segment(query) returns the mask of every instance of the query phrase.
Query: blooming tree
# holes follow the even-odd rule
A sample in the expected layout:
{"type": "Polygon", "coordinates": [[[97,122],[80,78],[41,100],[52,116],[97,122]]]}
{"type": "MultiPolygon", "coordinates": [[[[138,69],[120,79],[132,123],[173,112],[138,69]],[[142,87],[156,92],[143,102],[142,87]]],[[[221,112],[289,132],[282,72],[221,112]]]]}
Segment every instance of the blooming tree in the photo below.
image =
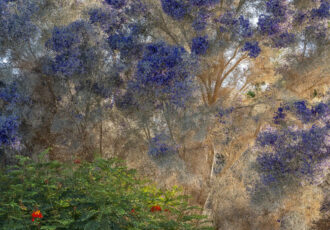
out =
{"type": "Polygon", "coordinates": [[[259,134],[256,143],[257,148],[260,152],[256,162],[256,168],[260,175],[261,180],[256,188],[256,192],[271,188],[275,192],[276,191],[287,192],[288,187],[296,187],[306,183],[317,185],[323,182],[329,172],[329,105],[324,103],[317,104],[311,108],[308,107],[305,101],[298,101],[292,104],[280,107],[274,118],[275,127],[269,128],[259,134]],[[304,129],[296,125],[300,123],[304,124],[304,129]],[[298,120],[293,120],[292,114],[298,120]],[[291,115],[291,121],[287,116],[291,115]]]}

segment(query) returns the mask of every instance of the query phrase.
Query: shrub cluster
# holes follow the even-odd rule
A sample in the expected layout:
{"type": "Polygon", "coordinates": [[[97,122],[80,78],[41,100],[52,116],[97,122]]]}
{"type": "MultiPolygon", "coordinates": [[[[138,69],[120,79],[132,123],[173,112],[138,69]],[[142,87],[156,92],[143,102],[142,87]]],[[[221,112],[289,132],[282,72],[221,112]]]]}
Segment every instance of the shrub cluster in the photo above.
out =
{"type": "Polygon", "coordinates": [[[139,179],[134,170],[128,170],[118,159],[103,160],[99,159],[92,163],[84,162],[76,159],[73,163],[62,163],[54,161],[48,162],[43,162],[39,158],[39,163],[35,163],[25,157],[18,157],[19,161],[17,165],[3,169],[0,173],[0,229],[81,229],[212,229],[208,227],[201,227],[204,217],[193,212],[198,207],[188,206],[187,197],[179,195],[177,187],[166,191],[157,189],[145,180],[139,179]]]}

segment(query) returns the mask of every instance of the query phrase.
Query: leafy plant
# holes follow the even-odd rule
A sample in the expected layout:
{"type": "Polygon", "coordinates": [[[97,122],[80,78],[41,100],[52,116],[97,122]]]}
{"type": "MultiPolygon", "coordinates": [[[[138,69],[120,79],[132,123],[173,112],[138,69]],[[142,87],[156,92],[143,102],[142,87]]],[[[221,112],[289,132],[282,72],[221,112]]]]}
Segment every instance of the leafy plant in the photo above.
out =
{"type": "Polygon", "coordinates": [[[146,180],[138,177],[134,170],[128,170],[119,159],[98,159],[91,163],[77,161],[73,163],[61,163],[56,161],[46,162],[40,158],[36,164],[29,158],[20,156],[16,165],[5,169],[0,174],[0,225],[0,229],[126,229],[213,229],[209,227],[201,227],[205,217],[197,213],[198,207],[188,205],[187,197],[180,194],[180,190],[175,187],[171,190],[164,190],[158,189],[146,180]]]}

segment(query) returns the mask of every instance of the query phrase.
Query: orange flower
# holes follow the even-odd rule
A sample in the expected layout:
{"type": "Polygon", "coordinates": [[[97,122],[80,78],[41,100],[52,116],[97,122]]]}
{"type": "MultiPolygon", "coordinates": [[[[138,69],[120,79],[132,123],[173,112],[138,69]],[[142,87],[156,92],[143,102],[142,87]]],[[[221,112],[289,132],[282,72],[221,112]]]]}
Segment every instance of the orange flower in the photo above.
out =
{"type": "Polygon", "coordinates": [[[43,218],[43,216],[41,212],[39,211],[41,210],[36,210],[38,211],[34,211],[32,214],[32,221],[35,221],[35,218],[41,218],[39,219],[43,218]]]}
{"type": "Polygon", "coordinates": [[[161,207],[158,205],[154,206],[152,206],[150,210],[151,212],[162,211],[161,207]]]}

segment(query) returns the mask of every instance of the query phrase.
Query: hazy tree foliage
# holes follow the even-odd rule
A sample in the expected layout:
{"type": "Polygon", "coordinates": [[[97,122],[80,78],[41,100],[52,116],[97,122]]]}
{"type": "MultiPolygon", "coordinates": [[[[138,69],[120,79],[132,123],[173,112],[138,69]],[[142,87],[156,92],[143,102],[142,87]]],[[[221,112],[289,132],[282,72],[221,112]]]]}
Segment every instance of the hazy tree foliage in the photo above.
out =
{"type": "Polygon", "coordinates": [[[329,168],[329,58],[329,12],[330,4],[328,0],[96,0],[0,0],[0,157],[4,163],[9,163],[15,153],[30,155],[52,146],[51,159],[71,159],[77,154],[91,161],[95,152],[105,156],[105,145],[110,145],[116,155],[134,150],[136,145],[143,146],[150,158],[165,157],[169,155],[187,156],[186,147],[198,141],[210,150],[210,179],[223,176],[242,159],[242,154],[249,149],[255,154],[255,168],[260,178],[254,191],[258,193],[274,186],[278,189],[294,182],[298,185],[303,181],[315,182],[327,177],[329,168]],[[105,138],[106,130],[113,139],[105,138]],[[322,167],[322,176],[316,173],[322,167]]]}

